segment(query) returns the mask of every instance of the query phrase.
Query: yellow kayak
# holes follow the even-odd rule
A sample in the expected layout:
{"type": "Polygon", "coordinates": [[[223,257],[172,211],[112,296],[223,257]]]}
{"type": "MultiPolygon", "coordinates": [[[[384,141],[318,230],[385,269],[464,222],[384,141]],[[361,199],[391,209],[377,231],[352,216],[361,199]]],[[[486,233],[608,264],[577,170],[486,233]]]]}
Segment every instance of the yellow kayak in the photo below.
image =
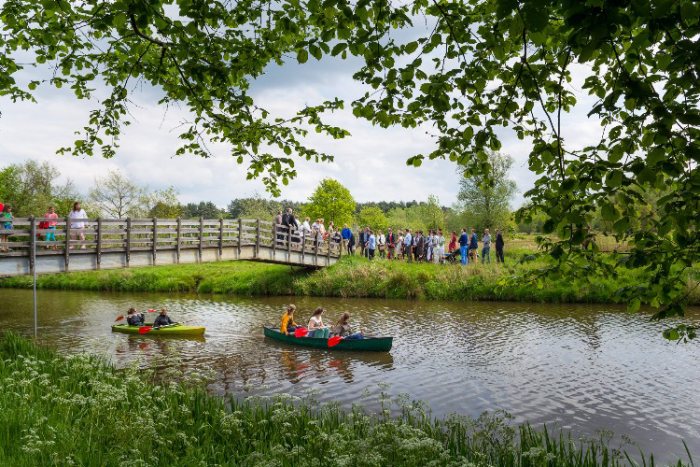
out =
{"type": "MultiPolygon", "coordinates": [[[[159,336],[199,336],[203,335],[205,331],[205,327],[194,327],[177,324],[175,325],[170,325],[157,329],[153,329],[142,335],[159,336]]],[[[139,334],[140,326],[131,326],[127,324],[116,324],[112,326],[112,332],[117,332],[131,334],[139,334]]]]}

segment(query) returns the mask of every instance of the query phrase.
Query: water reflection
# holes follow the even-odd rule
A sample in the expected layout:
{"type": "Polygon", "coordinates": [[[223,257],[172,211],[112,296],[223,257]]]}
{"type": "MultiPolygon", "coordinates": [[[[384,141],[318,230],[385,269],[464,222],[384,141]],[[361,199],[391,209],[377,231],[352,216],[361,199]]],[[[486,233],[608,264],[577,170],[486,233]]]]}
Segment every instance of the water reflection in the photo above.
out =
{"type": "MultiPolygon", "coordinates": [[[[572,430],[578,435],[593,434],[598,427],[628,434],[646,449],[665,459],[684,450],[679,438],[685,438],[692,452],[700,452],[700,422],[692,415],[700,410],[700,376],[697,371],[700,348],[699,344],[678,345],[662,340],[660,333],[667,323],[652,323],[643,315],[628,315],[621,307],[478,302],[469,303],[291,298],[247,299],[216,297],[40,291],[40,334],[42,342],[68,352],[86,351],[103,353],[120,367],[134,363],[163,365],[174,356],[181,359],[185,368],[196,371],[209,366],[217,376],[210,388],[213,393],[262,394],[286,392],[296,395],[321,388],[320,401],[338,401],[348,406],[359,401],[363,392],[379,393],[378,383],[390,383],[389,396],[405,393],[427,402],[436,417],[456,413],[475,416],[486,410],[505,409],[516,416],[516,422],[527,421],[572,430]],[[298,322],[304,322],[316,306],[323,305],[331,322],[347,311],[353,314],[353,324],[377,335],[395,335],[392,353],[362,353],[300,348],[262,337],[262,325],[278,322],[288,300],[298,305],[298,322]],[[195,319],[194,324],[208,327],[204,338],[175,339],[111,333],[109,327],[116,317],[132,306],[142,309],[154,308],[154,304],[168,306],[176,319],[195,319]]],[[[32,325],[31,292],[0,289],[0,329],[14,329],[29,335],[32,325]]],[[[690,310],[687,322],[700,324],[700,313],[690,310]]]]}

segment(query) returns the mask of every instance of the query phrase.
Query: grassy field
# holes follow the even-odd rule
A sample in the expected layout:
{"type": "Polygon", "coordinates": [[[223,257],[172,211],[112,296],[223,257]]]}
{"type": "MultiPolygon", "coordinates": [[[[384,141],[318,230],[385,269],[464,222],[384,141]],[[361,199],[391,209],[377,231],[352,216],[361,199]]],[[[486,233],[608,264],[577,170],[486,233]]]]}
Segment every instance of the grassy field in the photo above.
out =
{"type": "MultiPolygon", "coordinates": [[[[153,372],[130,369],[118,371],[98,357],[83,355],[63,357],[12,333],[0,337],[0,465],[17,467],[43,465],[130,466],[198,466],[202,465],[261,466],[486,466],[614,466],[627,464],[630,460],[622,450],[609,448],[607,435],[595,440],[579,440],[566,435],[534,430],[528,425],[512,427],[503,413],[482,416],[475,420],[455,416],[444,420],[433,420],[423,405],[404,398],[382,401],[383,407],[393,406],[400,414],[392,418],[386,409],[379,415],[369,413],[357,405],[349,412],[338,409],[335,405],[319,406],[310,401],[286,396],[242,402],[207,395],[202,379],[187,380],[156,377],[153,372]]],[[[643,460],[653,466],[653,456],[643,460]]]]}
{"type": "MultiPolygon", "coordinates": [[[[621,271],[618,279],[601,279],[592,286],[562,282],[551,282],[540,288],[527,285],[503,285],[504,280],[529,268],[540,268],[543,264],[535,262],[512,266],[471,264],[465,268],[458,265],[409,264],[397,261],[371,261],[356,256],[344,258],[335,265],[318,271],[312,271],[287,266],[248,262],[228,262],[141,268],[122,270],[46,275],[40,277],[37,287],[49,289],[140,292],[196,292],[202,294],[228,294],[246,296],[295,295],[310,296],[466,300],[502,300],[507,301],[608,303],[616,290],[624,286],[643,283],[644,278],[627,270],[621,271]]],[[[0,288],[31,288],[31,277],[17,277],[0,280],[0,288]]],[[[696,293],[690,296],[690,303],[700,303],[700,296],[696,293]]],[[[514,265],[516,252],[505,258],[509,265],[514,265]]]]}

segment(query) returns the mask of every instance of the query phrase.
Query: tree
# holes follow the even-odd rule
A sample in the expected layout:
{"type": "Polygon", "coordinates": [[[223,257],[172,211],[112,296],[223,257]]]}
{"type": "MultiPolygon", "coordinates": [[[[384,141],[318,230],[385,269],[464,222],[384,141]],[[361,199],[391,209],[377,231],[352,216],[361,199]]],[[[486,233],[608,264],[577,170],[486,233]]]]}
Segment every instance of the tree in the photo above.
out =
{"type": "Polygon", "coordinates": [[[428,202],[420,206],[421,216],[425,221],[426,229],[444,229],[446,226],[445,212],[439,203],[439,199],[433,195],[428,196],[428,202]]]}
{"type": "Polygon", "coordinates": [[[183,207],[183,217],[191,219],[195,218],[214,219],[226,218],[226,211],[219,209],[212,201],[202,201],[198,203],[189,203],[183,207]]]}
{"type": "Polygon", "coordinates": [[[149,217],[154,217],[158,218],[171,219],[179,217],[182,217],[184,211],[182,206],[177,197],[179,193],[173,186],[164,190],[158,190],[148,195],[148,203],[149,207],[148,212],[149,217]]]}
{"type": "Polygon", "coordinates": [[[50,204],[55,206],[57,213],[68,213],[72,207],[72,203],[80,198],[69,179],[65,184],[58,184],[57,180],[60,176],[59,170],[48,162],[40,163],[34,160],[29,160],[22,164],[13,164],[0,170],[0,201],[13,206],[15,217],[43,216],[50,204]]]}
{"type": "Polygon", "coordinates": [[[332,220],[337,227],[351,222],[353,213],[355,209],[356,204],[349,190],[337,181],[332,179],[323,179],[309,199],[309,203],[305,207],[305,213],[312,218],[323,218],[326,225],[332,220]]]}
{"type": "Polygon", "coordinates": [[[475,228],[479,232],[486,228],[504,228],[511,216],[511,208],[510,204],[517,190],[515,182],[508,178],[513,161],[511,157],[497,152],[488,152],[488,158],[489,172],[485,175],[480,174],[461,179],[458,197],[459,205],[462,216],[463,227],[475,228]]]}
{"type": "Polygon", "coordinates": [[[376,207],[366,207],[358,214],[358,221],[361,227],[369,226],[373,230],[381,230],[385,231],[390,226],[387,218],[380,208],[376,207]]]}
{"type": "Polygon", "coordinates": [[[89,192],[89,197],[94,206],[106,216],[119,219],[130,217],[134,218],[146,216],[148,212],[147,201],[147,189],[134,183],[126,176],[117,170],[109,170],[107,175],[103,177],[95,177],[95,183],[89,192]]]}

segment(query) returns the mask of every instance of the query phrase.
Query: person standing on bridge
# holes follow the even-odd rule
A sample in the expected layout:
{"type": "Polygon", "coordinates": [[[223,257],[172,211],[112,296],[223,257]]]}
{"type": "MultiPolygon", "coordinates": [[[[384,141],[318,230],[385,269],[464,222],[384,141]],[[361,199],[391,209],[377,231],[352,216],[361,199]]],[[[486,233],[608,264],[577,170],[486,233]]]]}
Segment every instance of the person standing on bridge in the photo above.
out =
{"type": "MultiPolygon", "coordinates": [[[[45,214],[45,218],[55,220],[53,219],[58,219],[58,215],[56,214],[54,206],[49,206],[48,212],[45,214]]],[[[55,231],[56,229],[57,222],[53,221],[47,221],[46,229],[55,231]]],[[[46,240],[47,242],[51,241],[56,242],[55,234],[52,232],[48,232],[50,233],[46,233],[46,240]]],[[[50,247],[51,248],[48,244],[46,247],[47,251],[50,247]]],[[[56,246],[54,245],[52,250],[56,250],[56,246]]]]}
{"type": "MultiPolygon", "coordinates": [[[[71,237],[73,240],[78,239],[84,242],[85,238],[83,231],[84,228],[88,226],[86,222],[83,221],[87,219],[87,214],[82,208],[80,202],[75,202],[73,206],[73,210],[70,212],[69,217],[71,220],[71,237]]],[[[86,245],[82,245],[81,249],[86,249],[86,245]]],[[[70,248],[72,249],[75,247],[71,246],[70,248]]]]}
{"type": "MultiPolygon", "coordinates": [[[[12,207],[9,205],[5,205],[3,210],[0,214],[0,218],[4,218],[5,222],[0,223],[0,227],[3,229],[0,229],[0,234],[3,230],[7,231],[12,230],[13,226],[11,220],[13,219],[12,212],[12,207]]],[[[0,243],[9,243],[9,235],[0,235],[0,243]]],[[[12,250],[6,246],[4,247],[0,247],[0,251],[8,252],[12,250]]]]}
{"type": "Polygon", "coordinates": [[[350,238],[352,237],[352,232],[350,228],[349,228],[347,224],[344,224],[344,227],[341,232],[342,241],[342,245],[343,249],[348,253],[346,254],[351,254],[349,247],[350,238]]]}
{"type": "Polygon", "coordinates": [[[278,245],[283,240],[282,229],[283,220],[282,211],[278,211],[277,216],[275,216],[274,221],[276,232],[276,238],[278,241],[278,245]]]}

